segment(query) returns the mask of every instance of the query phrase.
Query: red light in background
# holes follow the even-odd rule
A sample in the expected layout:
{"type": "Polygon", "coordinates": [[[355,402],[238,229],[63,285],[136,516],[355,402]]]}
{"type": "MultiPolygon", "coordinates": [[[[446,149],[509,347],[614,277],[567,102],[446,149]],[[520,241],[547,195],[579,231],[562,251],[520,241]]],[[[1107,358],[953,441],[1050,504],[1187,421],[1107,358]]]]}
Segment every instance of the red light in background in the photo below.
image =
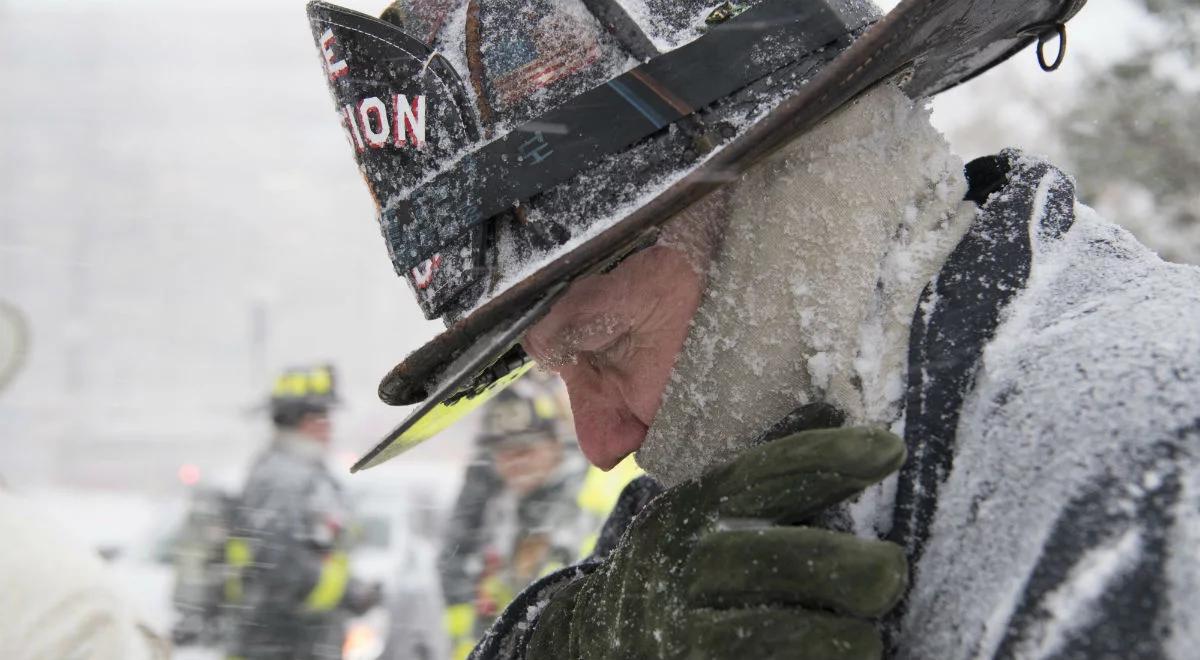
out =
{"type": "Polygon", "coordinates": [[[347,470],[357,462],[359,456],[357,453],[349,451],[341,451],[336,454],[335,459],[338,465],[339,465],[347,470]]]}
{"type": "Polygon", "coordinates": [[[187,486],[195,486],[199,481],[201,476],[201,472],[199,467],[193,464],[184,464],[179,467],[177,474],[180,482],[187,486]]]}

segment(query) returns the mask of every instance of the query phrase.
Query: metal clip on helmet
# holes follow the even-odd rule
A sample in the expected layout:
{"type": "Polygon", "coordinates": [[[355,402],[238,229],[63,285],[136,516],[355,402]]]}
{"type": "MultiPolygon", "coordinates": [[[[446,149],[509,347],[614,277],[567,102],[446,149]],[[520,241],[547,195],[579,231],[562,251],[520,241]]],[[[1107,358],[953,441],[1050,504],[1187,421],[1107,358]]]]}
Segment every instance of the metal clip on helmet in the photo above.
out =
{"type": "Polygon", "coordinates": [[[396,366],[380,383],[379,396],[390,405],[422,404],[353,469],[378,464],[431,436],[528,367],[528,359],[517,343],[523,331],[544,313],[571,282],[651,242],[664,222],[882,80],[898,80],[910,97],[927,97],[971,78],[1039,38],[1045,25],[1063,25],[1085,0],[906,0],[882,19],[868,0],[767,0],[719,6],[698,0],[414,0],[389,7],[384,21],[322,2],[308,4],[310,24],[341,123],[379,210],[380,227],[396,272],[409,282],[426,317],[444,319],[449,328],[396,366]]]}

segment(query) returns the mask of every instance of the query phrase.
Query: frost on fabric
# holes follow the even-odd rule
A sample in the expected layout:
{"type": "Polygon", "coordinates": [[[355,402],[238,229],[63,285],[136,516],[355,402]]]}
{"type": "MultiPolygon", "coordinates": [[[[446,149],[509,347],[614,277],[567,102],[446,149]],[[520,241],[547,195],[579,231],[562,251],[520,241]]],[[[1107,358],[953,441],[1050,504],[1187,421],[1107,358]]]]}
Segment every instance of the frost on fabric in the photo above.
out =
{"type": "Polygon", "coordinates": [[[618,0],[618,2],[639,26],[660,52],[667,52],[685,44],[700,36],[706,26],[705,19],[712,11],[724,3],[711,0],[618,0]]]}
{"type": "MultiPolygon", "coordinates": [[[[584,229],[579,229],[566,242],[551,249],[532,255],[522,252],[509,235],[500,230],[497,240],[497,272],[502,274],[499,281],[488,294],[475,303],[474,308],[480,307],[564,255],[577,248],[647,204],[691,172],[693,168],[658,172],[656,155],[652,151],[661,145],[652,141],[636,146],[616,159],[609,159],[604,167],[638,171],[644,169],[654,174],[648,178],[638,179],[636,185],[632,184],[617,192],[616,199],[600,185],[591,185],[591,181],[611,176],[611,169],[585,173],[574,178],[568,189],[548,191],[544,197],[556,206],[554,212],[560,212],[564,206],[573,206],[580,217],[591,218],[584,229]],[[603,195],[594,194],[596,189],[603,190],[603,195]]],[[[545,223],[552,214],[536,207],[528,213],[528,222],[532,224],[545,223]]],[[[700,165],[718,153],[724,147],[718,147],[704,156],[695,166],[700,165]]]]}
{"type": "Polygon", "coordinates": [[[1127,531],[1114,542],[1090,550],[1071,570],[1064,583],[1045,597],[1044,604],[1048,616],[1033,629],[1032,635],[1017,646],[1019,657],[1051,657],[1060,652],[1071,635],[1084,632],[1097,603],[1115,580],[1130,569],[1141,550],[1140,534],[1136,528],[1127,531]]]}
{"type": "MultiPolygon", "coordinates": [[[[674,124],[644,139],[619,155],[602,159],[571,179],[543,192],[525,206],[525,219],[519,222],[497,217],[494,227],[498,257],[494,265],[493,284],[468,306],[473,310],[502,294],[510,287],[613,225],[663,193],[672,185],[708,161],[787,97],[806,84],[832,54],[819,50],[809,57],[765,78],[734,96],[715,103],[700,111],[699,118],[707,124],[728,126],[732,132],[721,131],[725,140],[713,150],[696,155],[691,131],[674,124]],[[552,239],[550,247],[530,239],[534,234],[552,239]]],[[[735,181],[738,174],[730,171],[710,171],[708,175],[720,181],[735,181]]],[[[625,70],[619,67],[609,72],[614,76],[625,70]]]]}
{"type": "Polygon", "coordinates": [[[470,85],[467,78],[470,70],[467,58],[466,45],[468,2],[461,2],[457,9],[452,12],[447,16],[445,25],[438,35],[437,52],[447,60],[464,83],[463,88],[471,101],[472,107],[478,107],[478,102],[474,85],[470,85]]]}
{"type": "Polygon", "coordinates": [[[501,122],[498,133],[506,132],[532,119],[563,102],[631,69],[640,63],[628,54],[581,0],[560,0],[544,4],[520,0],[493,0],[480,7],[481,38],[480,57],[491,84],[484,88],[495,118],[501,122]],[[518,66],[539,66],[537,80],[514,82],[512,76],[521,70],[518,66]]]}
{"type": "MultiPolygon", "coordinates": [[[[1173,578],[1169,584],[1166,596],[1170,602],[1187,603],[1192,602],[1200,592],[1200,562],[1196,561],[1196,549],[1200,547],[1200,518],[1195,511],[1200,500],[1200,470],[1191,470],[1181,480],[1180,497],[1172,516],[1181,523],[1176,525],[1169,536],[1169,544],[1180,551],[1171,553],[1168,559],[1167,571],[1173,578]]],[[[1167,640],[1166,649],[1174,657],[1183,658],[1200,647],[1200,627],[1195,620],[1196,610],[1184,607],[1172,608],[1170,626],[1171,634],[1167,640]]]]}
{"type": "Polygon", "coordinates": [[[751,170],[731,188],[730,217],[721,250],[710,269],[708,288],[637,461],[667,486],[695,476],[735,456],[763,431],[802,404],[815,400],[829,401],[848,413],[851,423],[890,423],[898,416],[906,356],[908,328],[921,290],[959,239],[974,214],[961,203],[966,187],[960,163],[929,123],[927,111],[890,86],[880,86],[751,170]]]}
{"type": "Polygon", "coordinates": [[[1163,657],[1159,649],[1132,649],[1122,635],[1175,649],[1169,657],[1194,657],[1200,596],[1195,540],[1200,536],[1200,512],[1195,495],[1199,468],[1195,453],[1200,431],[1200,269],[1164,263],[1123,230],[1099,219],[1092,210],[1077,204],[1075,224],[1060,240],[1046,240],[1040,222],[1031,223],[1032,267],[1027,286],[1008,307],[993,340],[985,349],[974,387],[962,407],[953,466],[939,492],[938,507],[923,556],[917,566],[901,643],[902,657],[1078,657],[1079,648],[1123,649],[1124,657],[1163,657]],[[1133,635],[1119,627],[1139,616],[1152,619],[1133,635]],[[1144,571],[1138,580],[1122,579],[1134,571],[1144,571]],[[1165,621],[1166,632],[1150,630],[1165,621]]]}

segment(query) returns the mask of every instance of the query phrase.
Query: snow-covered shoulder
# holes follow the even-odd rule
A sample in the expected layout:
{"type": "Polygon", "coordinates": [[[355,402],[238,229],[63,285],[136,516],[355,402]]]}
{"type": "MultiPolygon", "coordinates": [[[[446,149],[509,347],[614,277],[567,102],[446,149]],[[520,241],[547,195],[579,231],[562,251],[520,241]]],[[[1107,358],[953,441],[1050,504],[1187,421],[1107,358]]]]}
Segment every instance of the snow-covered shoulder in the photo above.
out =
{"type": "Polygon", "coordinates": [[[1200,268],[1165,263],[1122,229],[1099,218],[1090,208],[1077,204],[1075,225],[1059,240],[1033,242],[1033,260],[1027,287],[1015,297],[988,347],[960,417],[954,465],[943,486],[929,542],[919,565],[904,635],[905,657],[1101,657],[1093,653],[1114,647],[1137,653],[1123,657],[1190,657],[1200,639],[1200,558],[1193,544],[1200,535],[1198,447],[1200,443],[1200,268]]]}
{"type": "MultiPolygon", "coordinates": [[[[1100,436],[1128,436],[1136,432],[1148,437],[1163,437],[1196,425],[1200,404],[1200,268],[1164,262],[1123,229],[1102,219],[1088,206],[1076,204],[1074,225],[1061,240],[1040,241],[1034,236],[1032,266],[1026,288],[1009,307],[993,341],[986,347],[974,394],[966,403],[960,432],[1003,409],[1006,428],[1033,432],[1052,422],[1056,435],[1066,432],[1091,433],[1100,436]]],[[[1081,453],[1095,454],[1093,445],[1081,453]]]]}

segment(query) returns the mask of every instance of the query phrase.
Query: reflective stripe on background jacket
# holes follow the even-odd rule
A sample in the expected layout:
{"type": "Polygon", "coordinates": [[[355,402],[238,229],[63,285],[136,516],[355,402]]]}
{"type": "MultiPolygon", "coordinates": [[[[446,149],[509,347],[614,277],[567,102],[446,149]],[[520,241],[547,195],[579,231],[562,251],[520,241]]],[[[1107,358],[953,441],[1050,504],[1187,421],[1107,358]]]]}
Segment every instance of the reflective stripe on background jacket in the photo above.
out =
{"type": "MultiPolygon", "coordinates": [[[[969,198],[981,207],[975,222],[924,293],[911,327],[905,417],[899,424],[910,454],[894,485],[896,498],[878,497],[883,513],[863,517],[892,521],[881,528],[858,522],[858,532],[888,537],[907,549],[913,569],[912,587],[903,605],[886,624],[892,658],[1193,658],[1200,636],[1200,447],[1200,328],[1200,268],[1164,263],[1122,230],[1075,202],[1073,181],[1048,163],[1007,151],[968,164],[969,198]]],[[[524,657],[530,608],[599,565],[634,516],[661,489],[645,477],[627,488],[592,559],[538,581],[513,602],[472,655],[478,659],[524,657]]]]}

